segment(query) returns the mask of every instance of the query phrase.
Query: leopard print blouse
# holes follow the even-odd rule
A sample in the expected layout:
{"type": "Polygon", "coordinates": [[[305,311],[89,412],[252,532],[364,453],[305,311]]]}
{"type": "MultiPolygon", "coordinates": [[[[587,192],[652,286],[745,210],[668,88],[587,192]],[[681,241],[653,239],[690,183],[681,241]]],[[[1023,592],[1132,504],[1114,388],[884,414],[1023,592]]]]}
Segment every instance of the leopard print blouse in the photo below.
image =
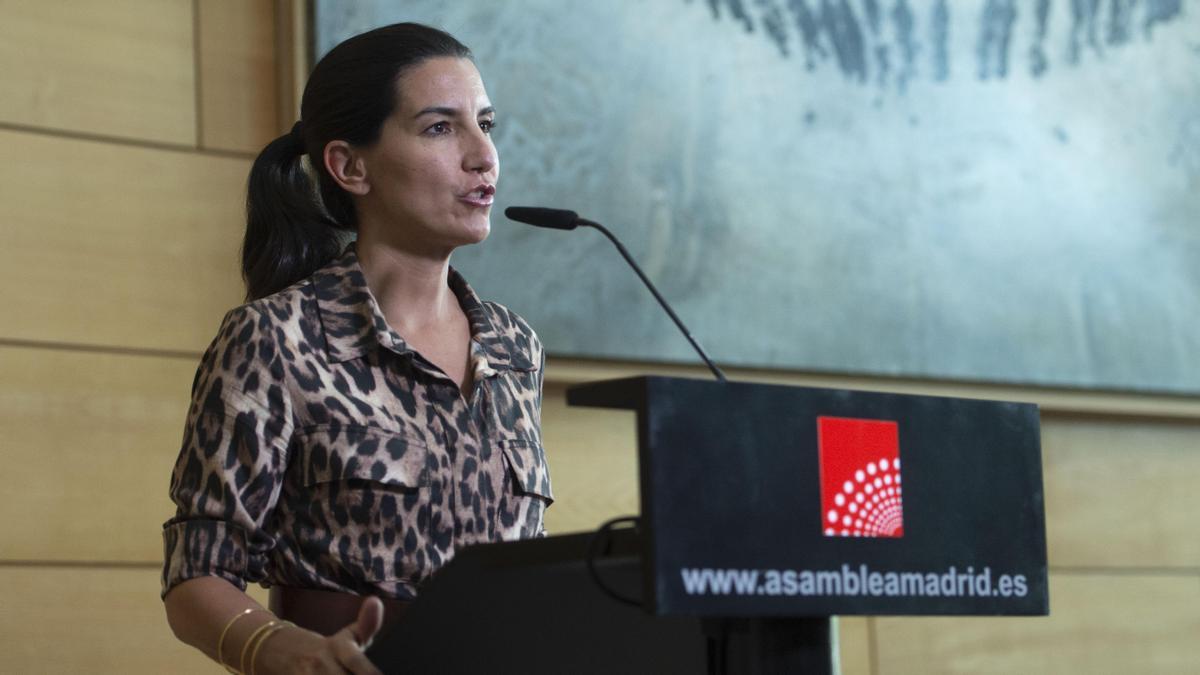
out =
{"type": "Polygon", "coordinates": [[[465,401],[457,384],[391,330],[369,292],[352,244],[341,257],[292,287],[229,312],[197,371],[181,450],[169,485],[177,514],[164,524],[163,595],[183,580],[206,575],[220,576],[242,589],[250,582],[406,598],[459,548],[474,543],[544,536],[543,511],[553,500],[540,431],[543,347],[523,319],[500,305],[482,301],[453,269],[448,282],[468,316],[471,332],[470,356],[474,377],[472,397],[465,401]]]}

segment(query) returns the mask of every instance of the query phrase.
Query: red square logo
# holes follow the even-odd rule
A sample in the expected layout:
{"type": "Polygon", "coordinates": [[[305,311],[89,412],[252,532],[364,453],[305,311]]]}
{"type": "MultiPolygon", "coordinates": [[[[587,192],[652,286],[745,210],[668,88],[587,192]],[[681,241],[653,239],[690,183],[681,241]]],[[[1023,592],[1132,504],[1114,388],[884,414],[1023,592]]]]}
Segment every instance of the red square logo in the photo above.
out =
{"type": "Polygon", "coordinates": [[[830,417],[817,418],[823,531],[826,536],[903,537],[903,518],[898,430],[898,423],[894,421],[830,417]]]}

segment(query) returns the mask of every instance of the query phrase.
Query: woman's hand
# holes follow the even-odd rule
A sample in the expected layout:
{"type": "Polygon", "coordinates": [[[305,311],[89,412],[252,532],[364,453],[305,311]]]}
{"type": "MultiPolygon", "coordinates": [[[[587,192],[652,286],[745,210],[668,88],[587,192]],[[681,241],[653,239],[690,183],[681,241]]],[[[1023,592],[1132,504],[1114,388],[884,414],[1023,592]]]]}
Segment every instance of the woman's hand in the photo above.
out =
{"type": "Polygon", "coordinates": [[[290,626],[274,633],[261,646],[254,664],[246,663],[246,672],[258,675],[268,675],[276,673],[325,674],[383,675],[366,656],[365,651],[382,625],[384,610],[382,602],[378,598],[368,597],[363,601],[356,621],[331,636],[326,637],[312,631],[290,626]]]}

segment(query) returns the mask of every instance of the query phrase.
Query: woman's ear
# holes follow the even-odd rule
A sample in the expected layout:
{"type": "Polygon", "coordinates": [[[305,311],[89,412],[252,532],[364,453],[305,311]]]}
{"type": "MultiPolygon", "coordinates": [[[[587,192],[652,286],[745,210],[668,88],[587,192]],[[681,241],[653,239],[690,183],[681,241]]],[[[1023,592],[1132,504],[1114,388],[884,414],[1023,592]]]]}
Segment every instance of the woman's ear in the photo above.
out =
{"type": "Polygon", "coordinates": [[[370,190],[365,163],[359,153],[349,143],[339,140],[329,141],[323,152],[323,159],[326,169],[333,179],[341,188],[354,195],[362,196],[367,194],[370,190]]]}

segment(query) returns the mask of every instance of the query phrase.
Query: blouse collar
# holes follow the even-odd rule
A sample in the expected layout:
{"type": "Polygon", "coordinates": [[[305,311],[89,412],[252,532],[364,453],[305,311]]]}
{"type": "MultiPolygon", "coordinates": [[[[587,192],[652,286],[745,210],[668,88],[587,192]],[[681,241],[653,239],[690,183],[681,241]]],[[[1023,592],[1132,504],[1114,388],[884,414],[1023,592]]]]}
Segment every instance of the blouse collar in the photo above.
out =
{"type": "MultiPolygon", "coordinates": [[[[416,353],[387,322],[368,286],[357,256],[355,244],[351,243],[340,256],[314,274],[311,281],[316,297],[328,355],[333,363],[364,357],[373,346],[378,345],[400,355],[411,357],[416,353]]],[[[478,356],[486,360],[486,367],[491,369],[532,370],[536,368],[524,351],[517,348],[513,335],[498,331],[494,320],[494,305],[483,302],[460,274],[451,267],[448,276],[448,284],[467,316],[470,326],[473,359],[478,356]]],[[[476,363],[476,372],[483,365],[476,363]]]]}

